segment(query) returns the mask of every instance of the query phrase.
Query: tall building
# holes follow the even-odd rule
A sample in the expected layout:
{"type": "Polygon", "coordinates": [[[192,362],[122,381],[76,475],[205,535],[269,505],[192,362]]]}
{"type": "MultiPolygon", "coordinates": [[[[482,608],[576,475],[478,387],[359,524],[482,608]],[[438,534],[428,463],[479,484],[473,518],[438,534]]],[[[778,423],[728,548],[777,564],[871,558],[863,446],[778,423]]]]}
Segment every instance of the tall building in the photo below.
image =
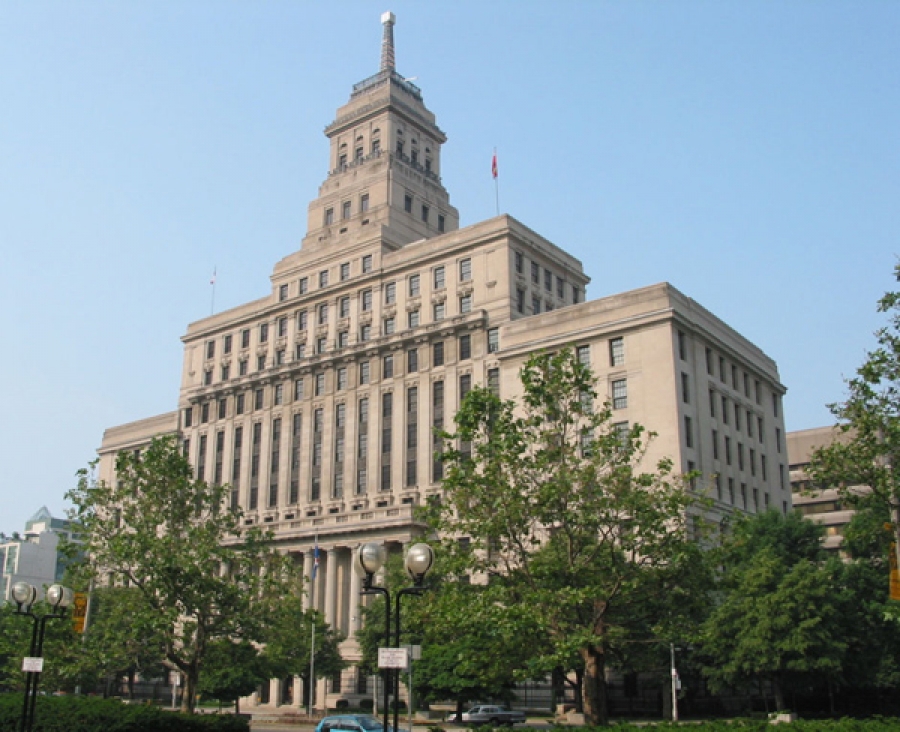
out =
{"type": "MultiPolygon", "coordinates": [[[[180,434],[199,478],[231,485],[230,504],[243,508],[246,524],[270,527],[278,544],[310,577],[316,538],[322,553],[314,601],[329,622],[348,636],[344,650],[351,661],[359,656],[353,636],[359,625],[360,579],[351,562],[355,547],[367,541],[382,541],[395,553],[422,534],[412,510],[441,491],[442,465],[435,457],[435,428],[449,427],[462,398],[474,385],[488,385],[505,398],[516,397],[521,364],[534,352],[570,344],[593,370],[620,423],[640,423],[659,434],[647,456],[648,464],[668,455],[682,471],[701,470],[708,478],[716,513],[788,508],[790,503],[781,401],[784,392],[774,361],[703,307],[665,283],[585,302],[588,279],[579,261],[511,216],[503,215],[463,228],[441,180],[443,133],[423,101],[421,90],[394,70],[393,14],[384,14],[380,71],[354,86],[349,99],[324,131],[329,141],[328,173],[309,209],[307,232],[300,249],[274,265],[270,291],[260,299],[190,324],[185,335],[181,387],[176,411],[106,431],[101,449],[101,478],[112,481],[115,452],[138,448],[158,432],[180,434]]],[[[373,694],[353,666],[317,695],[319,703],[373,694]]],[[[260,703],[302,705],[298,686],[287,679],[261,692],[260,703]]]]}
{"type": "Polygon", "coordinates": [[[77,540],[74,535],[75,525],[70,520],[54,518],[46,507],[42,507],[26,522],[23,534],[14,533],[11,537],[0,533],[0,605],[11,600],[11,588],[16,583],[24,580],[38,589],[38,597],[42,598],[46,587],[62,580],[66,565],[66,558],[59,550],[61,540],[77,540]]]}

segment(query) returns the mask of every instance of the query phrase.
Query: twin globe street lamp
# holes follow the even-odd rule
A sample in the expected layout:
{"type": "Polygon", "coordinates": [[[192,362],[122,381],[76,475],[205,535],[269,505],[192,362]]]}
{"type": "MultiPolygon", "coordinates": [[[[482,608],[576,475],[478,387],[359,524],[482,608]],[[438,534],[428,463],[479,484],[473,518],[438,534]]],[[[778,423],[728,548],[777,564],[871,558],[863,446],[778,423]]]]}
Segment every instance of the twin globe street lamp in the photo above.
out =
{"type": "MultiPolygon", "coordinates": [[[[414,583],[412,587],[403,588],[395,593],[394,620],[394,649],[400,649],[401,623],[401,607],[400,600],[403,595],[420,595],[426,589],[423,585],[425,576],[434,564],[434,553],[431,547],[424,543],[418,543],[409,548],[405,560],[405,568],[408,575],[414,583]]],[[[382,594],[385,598],[385,644],[391,648],[391,595],[387,588],[373,585],[374,575],[386,564],[387,552],[383,543],[369,542],[358,547],[356,558],[358,566],[364,574],[362,595],[382,594]]],[[[384,677],[383,688],[384,732],[388,732],[390,697],[392,691],[394,695],[393,722],[393,731],[397,732],[399,720],[399,671],[402,665],[389,666],[380,662],[384,677]]]]}
{"type": "Polygon", "coordinates": [[[26,684],[18,732],[30,732],[33,726],[38,685],[43,667],[42,651],[47,620],[64,617],[67,609],[73,602],[74,594],[72,590],[59,584],[51,585],[46,591],[45,600],[50,607],[50,612],[40,616],[34,614],[33,607],[37,599],[37,588],[26,582],[18,582],[13,585],[11,594],[16,606],[15,614],[29,616],[33,621],[29,656],[23,660],[23,669],[26,675],[26,684]]]}

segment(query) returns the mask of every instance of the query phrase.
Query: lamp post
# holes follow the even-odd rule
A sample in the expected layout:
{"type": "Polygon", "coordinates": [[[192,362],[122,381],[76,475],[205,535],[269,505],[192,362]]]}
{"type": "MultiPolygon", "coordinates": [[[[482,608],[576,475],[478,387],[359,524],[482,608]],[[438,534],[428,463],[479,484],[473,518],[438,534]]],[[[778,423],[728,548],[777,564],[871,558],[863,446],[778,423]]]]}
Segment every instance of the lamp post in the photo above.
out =
{"type": "MultiPolygon", "coordinates": [[[[394,620],[394,641],[393,648],[399,648],[401,631],[400,598],[405,595],[418,595],[424,592],[424,580],[434,561],[434,553],[430,546],[420,542],[410,548],[405,559],[405,570],[415,585],[401,589],[395,593],[394,620]]],[[[375,586],[373,582],[375,573],[384,566],[386,559],[386,550],[383,544],[372,542],[360,546],[357,552],[357,562],[359,567],[365,574],[361,595],[382,594],[385,598],[385,642],[389,647],[391,643],[391,595],[387,588],[375,586]]],[[[393,727],[394,731],[398,730],[399,720],[398,700],[399,696],[399,669],[384,667],[383,671],[384,679],[383,688],[384,724],[384,732],[389,728],[389,711],[391,690],[394,694],[393,727]]]]}
{"type": "Polygon", "coordinates": [[[24,582],[16,582],[12,588],[12,597],[16,604],[15,614],[28,616],[33,620],[29,657],[24,659],[23,666],[26,676],[26,684],[22,712],[19,725],[19,732],[31,732],[34,720],[37,691],[43,664],[42,652],[47,620],[64,617],[67,608],[72,604],[74,596],[72,590],[56,583],[47,589],[45,599],[51,608],[50,612],[40,616],[34,614],[33,607],[37,597],[37,589],[31,584],[24,582]]]}

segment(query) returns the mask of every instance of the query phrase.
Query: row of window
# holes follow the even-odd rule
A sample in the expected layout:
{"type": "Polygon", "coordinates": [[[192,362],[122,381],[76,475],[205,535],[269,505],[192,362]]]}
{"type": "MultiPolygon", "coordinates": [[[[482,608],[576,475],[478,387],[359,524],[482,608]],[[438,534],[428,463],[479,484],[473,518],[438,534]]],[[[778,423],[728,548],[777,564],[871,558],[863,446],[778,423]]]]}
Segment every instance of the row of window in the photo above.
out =
{"type": "MultiPolygon", "coordinates": [[[[723,477],[716,475],[715,480],[716,497],[720,501],[727,501],[732,505],[757,513],[770,510],[770,494],[766,491],[760,492],[760,489],[754,486],[748,491],[748,484],[742,481],[739,486],[739,492],[734,478],[729,477],[723,485],[723,477]]],[[[782,502],[782,512],[787,514],[787,501],[782,502]]]]}
{"type": "MultiPolygon", "coordinates": [[[[565,300],[565,280],[560,276],[555,274],[548,268],[543,268],[543,279],[541,275],[542,269],[539,263],[535,261],[530,261],[530,280],[536,291],[540,288],[542,281],[544,292],[553,293],[555,284],[556,297],[560,300],[565,300]]],[[[520,251],[514,251],[514,262],[515,272],[520,275],[525,276],[525,257],[520,251]]],[[[580,302],[581,296],[580,288],[573,284],[571,289],[573,305],[580,302]]],[[[536,293],[533,298],[533,312],[538,313],[541,309],[534,309],[534,303],[540,299],[536,293]]],[[[523,303],[518,312],[524,312],[524,290],[520,288],[519,292],[523,292],[522,299],[523,303]]]]}
{"type": "MultiPolygon", "coordinates": [[[[348,220],[352,217],[353,202],[348,199],[341,202],[340,209],[340,216],[342,221],[348,220]]],[[[358,198],[357,213],[362,214],[367,213],[369,209],[370,197],[368,193],[361,193],[358,198]]],[[[327,207],[324,212],[324,225],[327,226],[333,225],[335,221],[335,211],[334,207],[327,207]]]]}
{"type": "MultiPolygon", "coordinates": [[[[427,202],[421,202],[418,209],[418,214],[422,221],[427,224],[431,224],[431,205],[427,202]]],[[[406,213],[413,214],[415,209],[414,202],[414,197],[412,193],[407,192],[404,196],[404,210],[406,213]]],[[[437,230],[442,233],[446,231],[446,216],[442,213],[438,212],[436,222],[437,230]]]]}

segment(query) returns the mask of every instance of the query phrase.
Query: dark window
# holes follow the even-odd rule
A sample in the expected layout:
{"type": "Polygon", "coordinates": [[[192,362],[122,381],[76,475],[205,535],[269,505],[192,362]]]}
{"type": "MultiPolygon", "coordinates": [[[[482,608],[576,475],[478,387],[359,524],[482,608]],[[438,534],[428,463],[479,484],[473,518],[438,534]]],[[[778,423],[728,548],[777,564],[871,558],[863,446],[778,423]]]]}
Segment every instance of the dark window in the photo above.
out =
{"type": "Polygon", "coordinates": [[[465,360],[471,358],[471,338],[468,334],[459,337],[459,360],[465,360]]]}
{"type": "Polygon", "coordinates": [[[444,364],[444,342],[440,341],[433,344],[432,348],[433,356],[433,366],[440,366],[444,364]]]}

